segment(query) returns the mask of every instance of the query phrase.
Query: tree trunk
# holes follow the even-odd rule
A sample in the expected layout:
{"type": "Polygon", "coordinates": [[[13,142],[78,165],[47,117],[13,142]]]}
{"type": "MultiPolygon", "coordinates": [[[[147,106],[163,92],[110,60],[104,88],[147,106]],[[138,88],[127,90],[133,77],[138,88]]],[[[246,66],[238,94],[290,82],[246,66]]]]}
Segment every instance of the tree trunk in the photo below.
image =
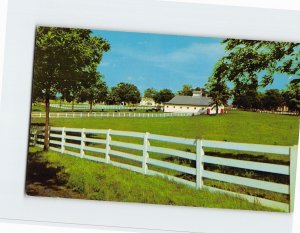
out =
{"type": "Polygon", "coordinates": [[[48,151],[49,147],[49,122],[50,106],[50,99],[49,95],[47,95],[45,101],[46,114],[45,123],[45,129],[44,133],[45,131],[44,142],[44,151],[48,151]]]}
{"type": "Polygon", "coordinates": [[[220,105],[216,104],[216,115],[218,115],[219,110],[219,106],[220,105]]]}
{"type": "Polygon", "coordinates": [[[93,106],[93,102],[90,102],[90,112],[92,112],[93,106]]]}
{"type": "Polygon", "coordinates": [[[72,112],[74,112],[74,100],[72,100],[72,112]]]}

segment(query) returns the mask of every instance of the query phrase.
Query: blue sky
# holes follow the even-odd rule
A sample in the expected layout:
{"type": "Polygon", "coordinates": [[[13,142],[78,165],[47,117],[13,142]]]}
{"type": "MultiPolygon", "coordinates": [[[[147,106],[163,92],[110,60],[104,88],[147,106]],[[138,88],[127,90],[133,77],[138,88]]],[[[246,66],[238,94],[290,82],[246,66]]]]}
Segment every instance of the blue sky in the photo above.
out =
{"type": "MultiPolygon", "coordinates": [[[[222,39],[199,37],[168,35],[105,31],[94,30],[93,34],[103,37],[111,44],[111,50],[103,55],[103,59],[98,69],[104,76],[104,80],[110,88],[121,82],[125,82],[135,84],[142,93],[147,88],[153,87],[158,90],[165,88],[171,89],[174,92],[180,91],[183,84],[189,84],[195,87],[203,87],[207,81],[213,70],[215,64],[224,54],[224,45],[221,44],[222,39]]],[[[287,83],[287,77],[277,76],[275,83],[267,88],[277,88],[282,89],[287,83]]]]}

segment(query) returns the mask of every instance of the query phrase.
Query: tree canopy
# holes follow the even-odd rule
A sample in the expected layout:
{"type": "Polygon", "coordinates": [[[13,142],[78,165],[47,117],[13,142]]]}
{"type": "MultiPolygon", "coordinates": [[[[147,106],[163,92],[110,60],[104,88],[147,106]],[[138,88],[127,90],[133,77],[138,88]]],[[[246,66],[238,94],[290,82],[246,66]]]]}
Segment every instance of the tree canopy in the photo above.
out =
{"type": "Polygon", "coordinates": [[[49,115],[50,109],[49,103],[51,98],[60,93],[71,101],[82,87],[88,88],[94,85],[97,81],[97,68],[100,63],[102,58],[102,54],[110,49],[109,43],[101,37],[93,36],[91,30],[65,28],[47,27],[37,27],[36,29],[35,52],[34,50],[33,84],[32,97],[33,101],[39,99],[45,101],[46,111],[44,149],[47,150],[49,145],[48,140],[49,115]]]}
{"type": "Polygon", "coordinates": [[[169,101],[175,96],[171,90],[169,89],[163,89],[159,91],[154,97],[154,99],[156,103],[164,103],[169,101]]]}
{"type": "Polygon", "coordinates": [[[251,40],[231,39],[227,39],[222,42],[227,46],[225,47],[226,55],[222,58],[221,58],[215,70],[215,74],[222,70],[222,78],[235,83],[254,84],[265,87],[273,82],[275,73],[286,74],[289,79],[294,83],[299,83],[300,79],[300,44],[287,42],[279,42],[267,41],[251,40]]]}
{"type": "Polygon", "coordinates": [[[178,95],[187,96],[192,96],[193,94],[194,89],[193,89],[192,85],[186,84],[185,83],[182,87],[182,90],[178,91],[178,95]]]}
{"type": "Polygon", "coordinates": [[[144,97],[146,98],[150,98],[154,99],[154,97],[157,93],[157,90],[153,88],[147,88],[144,92],[144,97]]]}
{"type": "Polygon", "coordinates": [[[141,96],[140,92],[136,86],[134,84],[126,83],[121,82],[114,87],[111,88],[110,96],[109,97],[109,101],[110,103],[123,104],[135,104],[140,102],[141,100],[141,96]]]}

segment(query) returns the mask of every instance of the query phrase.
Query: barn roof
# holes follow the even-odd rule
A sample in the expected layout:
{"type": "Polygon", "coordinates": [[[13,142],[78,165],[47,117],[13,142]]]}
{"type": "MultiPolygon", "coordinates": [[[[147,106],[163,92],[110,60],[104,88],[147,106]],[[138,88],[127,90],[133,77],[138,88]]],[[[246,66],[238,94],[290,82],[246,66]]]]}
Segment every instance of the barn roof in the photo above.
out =
{"type": "Polygon", "coordinates": [[[166,104],[181,105],[199,106],[210,106],[212,103],[213,102],[211,98],[210,97],[202,96],[197,97],[195,96],[176,96],[168,102],[164,103],[166,104]]]}

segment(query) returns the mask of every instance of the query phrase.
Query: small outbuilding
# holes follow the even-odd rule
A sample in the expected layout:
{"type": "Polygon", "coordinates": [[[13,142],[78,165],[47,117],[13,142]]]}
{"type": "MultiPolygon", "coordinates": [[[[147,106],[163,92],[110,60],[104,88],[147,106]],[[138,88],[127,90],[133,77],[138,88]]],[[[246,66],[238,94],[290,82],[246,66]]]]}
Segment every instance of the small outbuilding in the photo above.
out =
{"type": "Polygon", "coordinates": [[[149,98],[145,97],[143,98],[142,98],[140,102],[140,106],[156,106],[157,105],[154,100],[153,98],[149,98]]]}
{"type": "MultiPolygon", "coordinates": [[[[177,95],[172,99],[164,104],[164,112],[169,113],[192,113],[196,115],[205,114],[216,114],[216,106],[213,102],[212,98],[205,96],[203,96],[201,91],[194,91],[192,96],[181,96],[177,95]]],[[[224,106],[222,105],[218,107],[218,113],[220,114],[224,113],[224,106]]]]}

